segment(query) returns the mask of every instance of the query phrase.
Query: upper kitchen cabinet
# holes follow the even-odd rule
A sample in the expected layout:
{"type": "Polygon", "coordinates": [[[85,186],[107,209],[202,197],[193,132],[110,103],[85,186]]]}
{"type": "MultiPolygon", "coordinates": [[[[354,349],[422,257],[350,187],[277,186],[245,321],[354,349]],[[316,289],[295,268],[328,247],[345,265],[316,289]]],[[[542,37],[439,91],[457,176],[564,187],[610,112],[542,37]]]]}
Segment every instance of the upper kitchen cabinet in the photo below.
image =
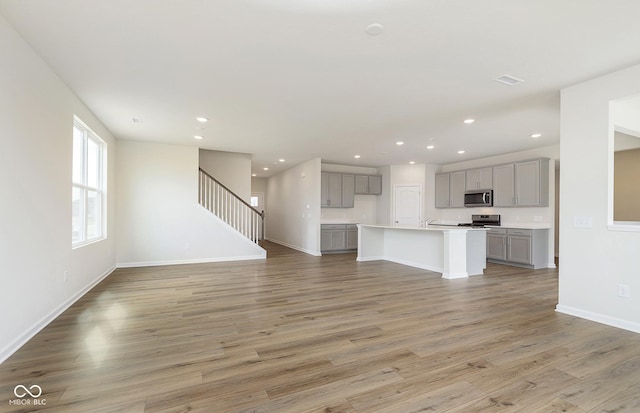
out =
{"type": "Polygon", "coordinates": [[[451,208],[464,207],[465,177],[465,171],[457,171],[459,172],[454,172],[435,175],[435,208],[451,208]]]}
{"type": "Polygon", "coordinates": [[[355,194],[366,194],[377,195],[381,193],[381,176],[375,175],[370,176],[329,172],[321,172],[321,207],[330,208],[354,208],[355,194]],[[366,180],[366,188],[363,187],[366,180]],[[359,192],[364,190],[368,192],[359,192]]]}
{"type": "Polygon", "coordinates": [[[355,194],[376,195],[380,195],[382,192],[382,177],[379,175],[355,175],[355,194]]]}
{"type": "Polygon", "coordinates": [[[321,207],[342,207],[342,174],[338,173],[321,172],[321,207]]]}
{"type": "Polygon", "coordinates": [[[493,184],[492,181],[493,175],[491,166],[486,168],[484,168],[469,170],[466,171],[466,190],[485,189],[491,189],[493,184]]]}
{"type": "Polygon", "coordinates": [[[538,159],[529,161],[497,166],[493,167],[494,207],[508,207],[512,206],[521,207],[537,207],[548,206],[548,189],[549,191],[548,179],[549,175],[548,171],[549,159],[538,159]]]}
{"type": "Polygon", "coordinates": [[[493,167],[493,205],[496,207],[507,207],[514,206],[515,202],[514,187],[514,164],[508,164],[499,166],[493,167]]]}
{"type": "Polygon", "coordinates": [[[515,191],[515,206],[548,206],[549,199],[548,198],[549,186],[548,182],[549,178],[549,159],[540,159],[531,161],[516,163],[514,169],[515,191]]]}
{"type": "Polygon", "coordinates": [[[354,208],[355,190],[355,175],[347,174],[342,174],[342,191],[341,206],[344,208],[354,208]]]}

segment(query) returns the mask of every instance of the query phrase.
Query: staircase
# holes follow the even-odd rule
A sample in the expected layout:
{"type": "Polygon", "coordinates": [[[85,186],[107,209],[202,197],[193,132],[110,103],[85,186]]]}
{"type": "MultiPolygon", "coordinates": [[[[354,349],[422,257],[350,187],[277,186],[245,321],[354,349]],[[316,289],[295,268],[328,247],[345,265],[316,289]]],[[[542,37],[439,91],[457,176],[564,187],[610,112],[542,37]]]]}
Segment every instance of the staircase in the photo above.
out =
{"type": "Polygon", "coordinates": [[[264,233],[264,211],[258,211],[201,168],[199,170],[199,204],[221,219],[226,223],[251,240],[256,243],[263,239],[264,233]]]}

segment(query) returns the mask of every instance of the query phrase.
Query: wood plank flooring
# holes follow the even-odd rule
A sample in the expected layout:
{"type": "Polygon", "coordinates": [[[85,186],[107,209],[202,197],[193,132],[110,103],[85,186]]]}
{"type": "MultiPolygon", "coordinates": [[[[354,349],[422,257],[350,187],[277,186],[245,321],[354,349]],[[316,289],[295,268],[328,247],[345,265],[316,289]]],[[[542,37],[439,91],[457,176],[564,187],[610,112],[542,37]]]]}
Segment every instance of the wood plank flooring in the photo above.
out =
{"type": "Polygon", "coordinates": [[[529,270],[490,264],[485,275],[459,280],[442,280],[438,274],[387,262],[356,263],[354,253],[313,257],[266,242],[268,260],[117,270],[0,366],[0,411],[95,412],[457,412],[640,412],[640,335],[554,312],[558,283],[556,270],[529,270]],[[15,385],[40,385],[46,405],[10,405],[15,385]]]}

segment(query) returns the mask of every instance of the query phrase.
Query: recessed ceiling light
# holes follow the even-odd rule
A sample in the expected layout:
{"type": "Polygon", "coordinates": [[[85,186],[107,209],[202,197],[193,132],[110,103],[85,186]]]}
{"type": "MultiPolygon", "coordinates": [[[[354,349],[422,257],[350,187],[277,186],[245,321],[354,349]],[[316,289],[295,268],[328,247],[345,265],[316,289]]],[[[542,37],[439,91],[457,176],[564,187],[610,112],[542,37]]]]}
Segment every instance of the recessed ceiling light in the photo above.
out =
{"type": "Polygon", "coordinates": [[[397,140],[396,145],[400,146],[404,145],[404,142],[402,141],[398,141],[397,140]]]}
{"type": "Polygon", "coordinates": [[[457,153],[459,154],[463,154],[466,152],[463,150],[458,150],[457,153]]]}
{"type": "Polygon", "coordinates": [[[415,161],[410,161],[409,164],[413,165],[414,163],[415,165],[415,161]]]}
{"type": "Polygon", "coordinates": [[[504,84],[511,86],[524,82],[524,80],[515,77],[510,75],[505,74],[496,78],[495,80],[504,84]]]}
{"type": "Polygon", "coordinates": [[[199,122],[204,123],[208,121],[209,119],[205,117],[196,117],[196,120],[199,122]]]}
{"type": "Polygon", "coordinates": [[[530,137],[533,138],[538,138],[542,136],[541,133],[533,133],[535,134],[531,134],[530,137]]]}
{"type": "Polygon", "coordinates": [[[434,149],[435,146],[433,145],[429,145],[425,148],[430,149],[434,149]]]}
{"type": "Polygon", "coordinates": [[[194,139],[198,140],[202,140],[204,137],[201,135],[196,135],[195,134],[194,139]]]}
{"type": "Polygon", "coordinates": [[[258,175],[255,173],[254,173],[250,176],[255,177],[258,175]]]}
{"type": "Polygon", "coordinates": [[[354,155],[355,160],[356,159],[358,159],[362,156],[358,155],[354,155]]]}
{"type": "Polygon", "coordinates": [[[470,119],[465,119],[464,122],[466,124],[471,124],[475,122],[475,119],[469,118],[470,119]]]}
{"type": "Polygon", "coordinates": [[[264,171],[268,171],[270,169],[268,167],[264,167],[263,169],[264,171]]]}
{"type": "Polygon", "coordinates": [[[285,159],[279,159],[280,164],[281,163],[284,163],[285,161],[285,159]]]}
{"type": "Polygon", "coordinates": [[[384,26],[382,24],[378,23],[374,23],[369,25],[366,27],[366,33],[373,36],[381,34],[384,30],[384,26]]]}

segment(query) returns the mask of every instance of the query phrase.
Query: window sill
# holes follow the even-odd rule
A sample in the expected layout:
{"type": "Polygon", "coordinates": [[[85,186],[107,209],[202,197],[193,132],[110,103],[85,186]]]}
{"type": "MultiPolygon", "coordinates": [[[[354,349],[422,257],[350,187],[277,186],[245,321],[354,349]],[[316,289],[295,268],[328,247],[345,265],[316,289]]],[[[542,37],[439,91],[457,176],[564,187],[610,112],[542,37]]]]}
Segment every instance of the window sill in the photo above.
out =
{"type": "Polygon", "coordinates": [[[102,241],[106,239],[106,237],[99,237],[101,238],[97,238],[72,244],[72,250],[73,250],[102,241]]]}
{"type": "Polygon", "coordinates": [[[607,225],[608,230],[612,231],[635,232],[640,232],[640,222],[624,221],[615,221],[607,225]]]}

